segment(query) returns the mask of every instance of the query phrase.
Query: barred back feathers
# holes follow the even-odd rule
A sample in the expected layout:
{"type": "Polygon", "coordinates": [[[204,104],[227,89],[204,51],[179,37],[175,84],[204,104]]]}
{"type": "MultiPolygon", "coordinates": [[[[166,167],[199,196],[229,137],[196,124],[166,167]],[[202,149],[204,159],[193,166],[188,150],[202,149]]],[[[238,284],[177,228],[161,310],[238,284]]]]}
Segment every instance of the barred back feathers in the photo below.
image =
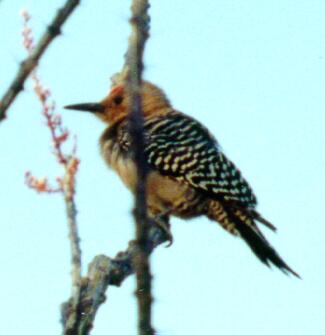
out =
{"type": "MultiPolygon", "coordinates": [[[[299,277],[282,259],[266,239],[255,223],[260,222],[269,228],[275,230],[274,226],[262,217],[256,210],[257,200],[250,186],[236,167],[225,155],[214,137],[200,122],[180,112],[174,110],[164,92],[156,86],[147,82],[143,82],[141,93],[145,134],[145,152],[150,171],[147,182],[148,203],[149,211],[152,216],[163,216],[167,218],[171,215],[187,219],[198,216],[204,215],[217,222],[227,231],[242,238],[261,261],[267,265],[272,264],[285,272],[299,277]]],[[[130,109],[128,95],[124,86],[120,85],[113,88],[109,95],[99,103],[71,105],[66,108],[91,111],[108,125],[100,140],[101,152],[108,165],[115,170],[129,189],[134,192],[137,176],[128,132],[127,115],[130,109]]]]}

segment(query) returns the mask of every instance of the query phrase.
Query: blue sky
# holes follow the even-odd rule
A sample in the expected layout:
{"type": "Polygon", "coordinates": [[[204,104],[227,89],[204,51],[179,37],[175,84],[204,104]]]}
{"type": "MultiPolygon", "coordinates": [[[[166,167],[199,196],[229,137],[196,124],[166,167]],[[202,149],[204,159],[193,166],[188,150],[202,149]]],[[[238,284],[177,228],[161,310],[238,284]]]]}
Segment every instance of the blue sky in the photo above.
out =
{"type": "MultiPolygon", "coordinates": [[[[152,258],[154,278],[154,324],[159,334],[229,334],[233,335],[318,334],[323,330],[325,317],[324,290],[325,275],[324,258],[325,141],[324,136],[325,40],[324,1],[203,0],[198,2],[164,0],[151,2],[151,37],[147,45],[145,57],[145,77],[163,87],[176,108],[193,116],[206,124],[218,139],[225,152],[243,172],[258,196],[260,212],[279,228],[277,233],[265,232],[270,241],[289,264],[304,277],[302,281],[262,266],[242,241],[226,234],[220,227],[204,218],[186,222],[174,218],[172,225],[175,243],[171,248],[158,247],[152,258]]],[[[59,196],[38,195],[24,186],[24,174],[28,170],[39,176],[56,176],[61,173],[50,153],[49,134],[43,123],[39,105],[28,82],[25,90],[10,109],[8,119],[0,125],[1,211],[0,262],[2,269],[1,279],[0,334],[57,334],[62,330],[59,321],[59,306],[70,294],[69,249],[63,201],[59,196]]],[[[84,268],[95,255],[102,253],[113,256],[125,248],[134,231],[130,213],[133,199],[115,175],[107,169],[99,154],[98,141],[104,125],[89,115],[65,111],[61,107],[67,104],[100,100],[109,90],[109,77],[121,68],[129,31],[129,0],[109,1],[83,1],[63,30],[63,35],[52,44],[40,64],[39,71],[45,85],[50,87],[58,108],[71,132],[77,135],[81,163],[77,189],[78,222],[82,241],[84,268]]],[[[19,63],[25,56],[20,37],[21,25],[20,10],[25,7],[31,13],[35,36],[39,37],[62,1],[0,1],[1,80],[0,95],[4,92],[15,74],[19,63]]],[[[109,288],[107,302],[98,313],[93,334],[136,334],[136,307],[133,293],[135,284],[132,276],[119,289],[109,288]]]]}

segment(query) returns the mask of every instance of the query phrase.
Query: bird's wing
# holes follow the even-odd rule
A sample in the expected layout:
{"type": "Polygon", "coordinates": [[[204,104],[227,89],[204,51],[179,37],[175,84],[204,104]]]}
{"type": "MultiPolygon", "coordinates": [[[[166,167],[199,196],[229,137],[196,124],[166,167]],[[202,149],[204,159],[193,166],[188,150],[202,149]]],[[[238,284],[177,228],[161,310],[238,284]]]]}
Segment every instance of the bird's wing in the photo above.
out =
{"type": "Polygon", "coordinates": [[[161,174],[172,177],[187,183],[193,187],[207,194],[212,198],[219,200],[233,201],[239,205],[253,209],[256,204],[256,199],[249,185],[235,166],[222,152],[217,142],[207,129],[196,120],[177,111],[173,111],[166,116],[157,116],[145,121],[146,139],[145,150],[148,162],[151,168],[158,170],[161,174]]]}

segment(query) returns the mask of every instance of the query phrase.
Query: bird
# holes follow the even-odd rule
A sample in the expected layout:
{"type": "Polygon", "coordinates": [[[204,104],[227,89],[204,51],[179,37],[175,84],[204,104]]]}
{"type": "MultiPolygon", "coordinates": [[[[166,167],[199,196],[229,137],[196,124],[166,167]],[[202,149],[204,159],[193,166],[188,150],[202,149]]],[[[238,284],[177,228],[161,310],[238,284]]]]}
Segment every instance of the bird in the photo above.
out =
{"type": "MultiPolygon", "coordinates": [[[[163,90],[153,83],[142,80],[140,91],[142,106],[144,137],[144,152],[149,171],[147,177],[147,204],[149,217],[165,217],[168,221],[170,217],[178,217],[186,220],[201,216],[205,216],[214,221],[232,235],[242,238],[261,262],[268,266],[273,265],[285,273],[300,277],[280,256],[266,238],[258,226],[258,222],[272,230],[276,230],[275,226],[265,219],[257,210],[257,199],[251,187],[235,164],[226,156],[217,140],[203,124],[194,118],[175,109],[163,90]]],[[[107,126],[100,138],[100,148],[102,156],[110,168],[116,172],[129,190],[135,192],[137,181],[136,165],[134,161],[134,154],[128,124],[128,116],[130,109],[130,96],[126,83],[122,82],[112,86],[108,95],[101,102],[76,104],[65,106],[66,109],[90,112],[103,121],[107,126]]]]}

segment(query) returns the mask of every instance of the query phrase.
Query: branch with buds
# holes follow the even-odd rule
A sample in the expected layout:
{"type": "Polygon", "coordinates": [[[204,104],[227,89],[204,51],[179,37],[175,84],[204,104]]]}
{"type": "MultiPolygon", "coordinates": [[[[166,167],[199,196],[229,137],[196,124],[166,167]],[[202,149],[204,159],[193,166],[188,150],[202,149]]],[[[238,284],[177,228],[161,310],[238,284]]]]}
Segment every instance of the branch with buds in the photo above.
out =
{"type": "MultiPolygon", "coordinates": [[[[61,34],[61,29],[63,25],[67,20],[80,2],[80,0],[67,0],[64,6],[60,9],[58,11],[52,22],[50,24],[35,47],[31,51],[28,56],[21,64],[19,68],[18,72],[16,76],[13,80],[6,92],[0,101],[0,122],[6,118],[6,113],[8,109],[18,95],[23,89],[24,84],[26,80],[35,68],[46,50],[56,37],[61,34]]],[[[28,48],[28,45],[24,46],[28,48]]]]}
{"type": "MultiPolygon", "coordinates": [[[[77,212],[74,198],[75,196],[76,175],[78,170],[79,160],[76,154],[76,141],[75,139],[72,148],[68,154],[64,152],[63,146],[69,139],[69,131],[63,125],[61,116],[55,113],[55,105],[54,101],[50,100],[51,96],[50,90],[44,87],[37,72],[37,68],[35,68],[32,73],[31,77],[34,84],[34,91],[42,107],[42,113],[44,117],[51,136],[53,153],[57,161],[63,168],[63,176],[56,177],[55,187],[49,183],[48,178],[38,178],[33,176],[31,172],[27,172],[25,176],[26,184],[39,193],[61,193],[65,201],[71,251],[72,298],[71,327],[73,329],[80,319],[79,307],[80,301],[81,271],[81,252],[77,228],[76,216],[77,212]]],[[[31,28],[29,26],[30,16],[27,11],[22,11],[23,23],[23,29],[22,33],[23,39],[23,44],[30,57],[34,51],[34,47],[31,28]]]]}

